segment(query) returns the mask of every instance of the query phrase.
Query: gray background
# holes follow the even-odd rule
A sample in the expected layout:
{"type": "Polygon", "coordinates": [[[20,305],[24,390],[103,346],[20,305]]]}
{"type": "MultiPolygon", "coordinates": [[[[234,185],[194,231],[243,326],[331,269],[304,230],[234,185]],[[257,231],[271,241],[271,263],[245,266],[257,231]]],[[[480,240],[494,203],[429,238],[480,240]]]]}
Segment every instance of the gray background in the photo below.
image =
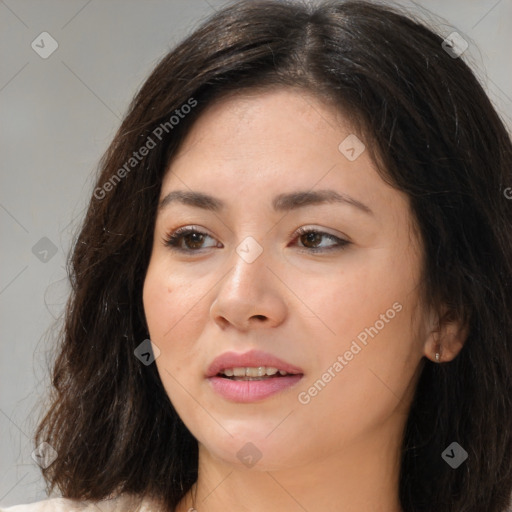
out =
{"type": "MultiPolygon", "coordinates": [[[[130,0],[33,1],[0,0],[0,32],[2,65],[0,70],[1,142],[0,230],[2,238],[0,276],[0,507],[35,501],[46,498],[39,468],[30,456],[33,448],[31,439],[48,387],[48,362],[52,345],[50,325],[61,314],[68,290],[65,269],[66,257],[92,191],[94,175],[99,158],[108,146],[133,95],[159,58],[223,3],[215,0],[154,0],[145,2],[130,0]],[[41,58],[31,47],[32,41],[45,30],[58,42],[58,49],[47,59],[41,58]],[[49,238],[56,252],[33,254],[48,241],[39,242],[44,237],[49,238]]],[[[512,42],[512,0],[464,0],[416,2],[401,0],[400,4],[410,11],[419,13],[428,23],[431,12],[444,18],[438,28],[445,37],[456,29],[470,44],[463,56],[473,67],[508,126],[512,128],[512,67],[510,61],[512,42]]]]}

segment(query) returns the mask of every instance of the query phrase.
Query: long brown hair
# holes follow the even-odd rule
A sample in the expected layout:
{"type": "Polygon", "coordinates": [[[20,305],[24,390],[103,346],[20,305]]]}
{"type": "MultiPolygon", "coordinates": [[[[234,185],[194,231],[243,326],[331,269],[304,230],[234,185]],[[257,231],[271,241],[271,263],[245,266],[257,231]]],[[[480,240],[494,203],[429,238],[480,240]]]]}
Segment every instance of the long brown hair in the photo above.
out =
{"type": "Polygon", "coordinates": [[[145,366],[133,352],[149,336],[142,305],[142,287],[151,252],[154,223],[163,175],[184,136],[207,105],[223,94],[248,88],[300,87],[334,103],[360,130],[385,180],[408,194],[425,249],[424,294],[426,305],[448,305],[450,318],[458,318],[469,325],[469,335],[459,355],[452,362],[437,364],[427,361],[419,380],[403,440],[400,497],[404,512],[503,512],[509,503],[512,487],[512,203],[505,191],[512,187],[512,147],[510,135],[463,57],[453,58],[443,46],[443,38],[420,23],[390,8],[359,1],[331,1],[312,6],[292,0],[241,1],[219,11],[164,57],[136,95],[119,130],[103,159],[86,215],[67,262],[72,289],[67,305],[53,372],[52,404],[37,430],[35,444],[46,441],[60,454],[43,473],[50,493],[57,486],[64,497],[99,500],[121,491],[159,499],[170,512],[197,479],[197,443],[171,405],[154,364],[145,366]],[[468,452],[468,459],[457,469],[452,469],[440,455],[454,440],[468,452]]]}

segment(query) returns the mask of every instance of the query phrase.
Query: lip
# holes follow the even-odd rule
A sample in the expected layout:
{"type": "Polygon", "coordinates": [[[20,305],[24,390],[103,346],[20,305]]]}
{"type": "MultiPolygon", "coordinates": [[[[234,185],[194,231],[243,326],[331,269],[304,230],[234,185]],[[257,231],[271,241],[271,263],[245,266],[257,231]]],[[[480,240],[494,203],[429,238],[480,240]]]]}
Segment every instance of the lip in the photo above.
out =
{"type": "Polygon", "coordinates": [[[240,403],[248,403],[263,400],[275,394],[285,390],[297,384],[304,377],[302,369],[265,352],[253,350],[242,354],[231,352],[227,352],[214,359],[207,370],[206,377],[215,392],[227,400],[240,403]],[[285,371],[291,375],[269,378],[264,380],[242,381],[233,380],[218,376],[219,372],[227,368],[244,367],[258,367],[260,366],[273,367],[285,371]]]}
{"type": "Polygon", "coordinates": [[[227,368],[244,367],[261,367],[259,366],[273,367],[291,374],[303,374],[303,370],[282,360],[271,354],[256,350],[252,350],[242,354],[234,352],[226,352],[215,358],[208,368],[206,374],[207,378],[215,376],[222,370],[227,368]]]}

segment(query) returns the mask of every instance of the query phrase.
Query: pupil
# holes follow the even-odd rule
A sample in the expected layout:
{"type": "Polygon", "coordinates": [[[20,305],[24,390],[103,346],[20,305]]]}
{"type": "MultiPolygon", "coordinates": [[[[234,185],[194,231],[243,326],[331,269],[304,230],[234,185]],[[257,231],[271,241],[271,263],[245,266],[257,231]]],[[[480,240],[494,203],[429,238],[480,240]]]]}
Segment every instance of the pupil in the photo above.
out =
{"type": "MultiPolygon", "coordinates": [[[[192,245],[195,249],[196,246],[193,244],[199,244],[199,246],[202,242],[202,237],[204,236],[198,233],[193,233],[188,235],[190,241],[191,238],[192,240],[192,245]],[[195,241],[194,239],[195,237],[195,241]]],[[[188,244],[186,245],[191,245],[189,244],[188,244]]]]}
{"type": "MultiPolygon", "coordinates": [[[[320,235],[316,233],[307,233],[306,235],[302,235],[304,236],[308,239],[308,243],[310,243],[316,245],[315,240],[315,238],[317,243],[318,243],[318,241],[317,239],[320,238],[320,235]]],[[[306,243],[305,245],[307,245],[306,243]]]]}

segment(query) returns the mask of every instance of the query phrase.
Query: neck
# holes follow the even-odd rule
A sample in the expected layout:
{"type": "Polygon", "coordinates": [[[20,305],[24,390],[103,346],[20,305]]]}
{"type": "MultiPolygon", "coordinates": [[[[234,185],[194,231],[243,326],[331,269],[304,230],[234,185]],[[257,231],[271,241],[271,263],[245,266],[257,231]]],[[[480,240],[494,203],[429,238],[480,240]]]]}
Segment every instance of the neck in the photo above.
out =
{"type": "Polygon", "coordinates": [[[224,512],[228,510],[250,510],[254,512],[308,511],[337,512],[401,512],[398,494],[401,444],[402,437],[392,430],[385,432],[381,426],[377,431],[335,451],[299,467],[267,471],[257,465],[250,469],[235,467],[212,457],[203,445],[199,447],[198,481],[177,507],[176,512],[188,512],[192,509],[198,512],[224,512]]]}

